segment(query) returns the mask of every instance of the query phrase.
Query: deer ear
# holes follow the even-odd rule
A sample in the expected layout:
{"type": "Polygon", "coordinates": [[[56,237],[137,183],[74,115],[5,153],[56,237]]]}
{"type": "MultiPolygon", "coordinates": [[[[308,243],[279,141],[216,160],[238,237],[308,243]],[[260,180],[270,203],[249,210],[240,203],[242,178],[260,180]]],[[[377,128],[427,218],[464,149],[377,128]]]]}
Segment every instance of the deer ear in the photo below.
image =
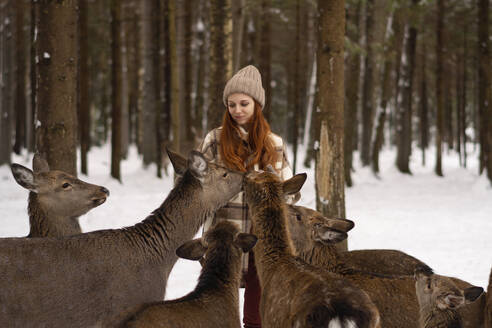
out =
{"type": "Polygon", "coordinates": [[[307,174],[305,173],[300,173],[302,174],[297,174],[291,178],[283,182],[283,191],[284,195],[290,195],[299,192],[307,178],[307,174]]]}
{"type": "Polygon", "coordinates": [[[234,240],[234,244],[243,250],[244,254],[248,252],[255,246],[257,241],[257,237],[255,235],[247,233],[238,233],[235,238],[234,240]]]}
{"type": "Polygon", "coordinates": [[[482,287],[478,287],[475,286],[467,288],[464,291],[465,302],[466,304],[474,302],[477,299],[482,295],[483,291],[484,291],[482,287]]]}
{"type": "Polygon", "coordinates": [[[191,240],[184,243],[179,247],[176,250],[176,255],[181,258],[195,261],[201,259],[205,253],[207,249],[205,246],[203,246],[201,238],[191,240]]]}
{"type": "Polygon", "coordinates": [[[453,294],[449,294],[444,297],[444,305],[448,308],[457,308],[465,304],[465,300],[464,296],[460,295],[453,294]]]}
{"type": "Polygon", "coordinates": [[[331,228],[345,232],[347,232],[351,230],[355,225],[356,224],[352,221],[347,219],[328,219],[329,223],[329,225],[331,228]]]}
{"type": "Polygon", "coordinates": [[[38,193],[37,186],[34,180],[34,176],[33,172],[29,169],[21,165],[15,163],[11,165],[11,170],[14,177],[17,183],[23,187],[29,190],[38,193]]]}
{"type": "Polygon", "coordinates": [[[35,154],[33,158],[33,171],[36,173],[41,173],[48,172],[50,171],[49,166],[47,162],[41,155],[37,154],[35,154]]]}
{"type": "Polygon", "coordinates": [[[320,226],[315,226],[313,232],[314,240],[330,244],[333,243],[337,243],[342,241],[346,239],[348,236],[346,232],[341,231],[327,227],[327,226],[322,225],[320,226]]]}
{"type": "Polygon", "coordinates": [[[187,162],[185,158],[167,148],[166,147],[166,151],[173,166],[174,170],[177,174],[182,176],[187,169],[187,162]]]}
{"type": "Polygon", "coordinates": [[[188,167],[190,171],[195,177],[201,181],[202,181],[204,176],[207,174],[208,170],[208,163],[203,154],[197,151],[194,150],[190,152],[188,160],[188,167]]]}

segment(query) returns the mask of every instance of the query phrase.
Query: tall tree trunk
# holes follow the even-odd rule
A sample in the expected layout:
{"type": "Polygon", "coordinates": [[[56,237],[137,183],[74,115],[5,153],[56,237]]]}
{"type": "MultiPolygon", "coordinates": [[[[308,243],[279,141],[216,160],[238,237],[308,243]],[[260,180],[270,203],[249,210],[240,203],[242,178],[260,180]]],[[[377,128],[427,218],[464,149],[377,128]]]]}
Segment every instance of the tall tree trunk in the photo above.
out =
{"type": "Polygon", "coordinates": [[[153,10],[152,15],[152,20],[154,25],[153,30],[153,38],[154,42],[152,62],[153,62],[153,66],[152,70],[154,83],[153,87],[154,87],[155,100],[153,105],[155,114],[154,118],[155,136],[154,134],[155,142],[155,161],[157,165],[156,170],[156,174],[158,178],[162,178],[161,146],[162,138],[160,121],[161,117],[162,100],[161,93],[161,73],[159,68],[161,67],[161,34],[160,36],[161,28],[161,21],[160,17],[161,7],[161,0],[152,0],[152,6],[153,10]]]}
{"type": "MultiPolygon", "coordinates": [[[[403,62],[401,83],[399,87],[401,90],[401,102],[397,108],[398,114],[398,128],[397,167],[401,173],[411,173],[409,163],[411,152],[412,130],[412,100],[415,59],[416,52],[417,32],[415,25],[417,22],[413,21],[409,21],[406,28],[407,32],[405,34],[405,59],[403,62]]],[[[413,0],[411,10],[416,10],[418,0],[413,0]]]]}
{"type": "Polygon", "coordinates": [[[480,173],[485,170],[490,181],[492,184],[492,121],[491,117],[492,113],[490,101],[492,100],[490,95],[491,85],[490,70],[489,35],[489,0],[478,0],[478,59],[478,99],[480,122],[480,173]]]}
{"type": "Polygon", "coordinates": [[[223,90],[228,78],[231,76],[232,66],[231,40],[230,35],[231,31],[230,4],[230,0],[217,0],[210,3],[210,58],[209,89],[209,104],[207,112],[207,130],[210,130],[221,125],[223,115],[225,108],[222,98],[223,90]]]}
{"type": "Polygon", "coordinates": [[[128,126],[129,130],[128,133],[129,143],[133,143],[137,142],[136,127],[137,120],[136,119],[138,111],[138,72],[139,68],[138,55],[138,16],[137,11],[138,5],[133,1],[129,1],[126,7],[125,20],[129,20],[125,24],[125,32],[126,36],[125,41],[125,45],[127,53],[127,69],[128,91],[127,97],[128,107],[128,118],[129,122],[128,126]]]}
{"type": "Polygon", "coordinates": [[[17,68],[16,81],[16,93],[14,109],[17,114],[16,117],[16,126],[15,141],[13,149],[16,154],[20,154],[22,148],[26,146],[26,113],[27,111],[26,100],[26,40],[24,30],[25,22],[24,15],[27,7],[23,1],[17,1],[16,4],[16,63],[17,68]]]}
{"type": "Polygon", "coordinates": [[[272,17],[271,12],[271,0],[261,0],[261,13],[259,33],[260,32],[259,56],[258,60],[259,64],[259,70],[262,76],[262,84],[265,90],[265,104],[263,113],[268,122],[272,117],[272,100],[271,77],[271,24],[270,24],[272,17]]]}
{"type": "Polygon", "coordinates": [[[205,111],[205,95],[207,90],[205,85],[206,81],[206,57],[207,55],[206,50],[208,47],[206,34],[206,30],[204,27],[204,22],[208,16],[204,14],[206,5],[202,0],[200,3],[201,7],[198,12],[199,17],[198,20],[197,29],[198,49],[196,65],[196,78],[195,83],[196,87],[195,110],[195,119],[193,122],[194,128],[196,132],[196,136],[203,137],[203,114],[205,111]]]}
{"type": "Polygon", "coordinates": [[[117,0],[111,0],[111,14],[112,58],[112,96],[111,94],[112,102],[112,123],[111,144],[112,148],[111,157],[111,176],[121,182],[120,164],[122,155],[121,125],[122,105],[122,58],[121,47],[122,43],[121,26],[121,3],[117,0]]]}
{"type": "Polygon", "coordinates": [[[13,61],[12,46],[13,42],[12,37],[12,32],[13,28],[11,23],[13,12],[13,6],[12,1],[4,0],[0,4],[1,11],[0,12],[0,74],[3,78],[2,84],[0,84],[0,165],[6,164],[10,164],[11,160],[12,142],[12,89],[13,73],[12,68],[13,61]]]}
{"type": "Polygon", "coordinates": [[[79,72],[80,76],[79,83],[79,106],[78,111],[79,127],[80,149],[81,171],[84,174],[88,174],[87,154],[90,147],[90,117],[89,74],[88,41],[88,3],[86,0],[82,0],[80,3],[80,19],[79,23],[80,31],[80,42],[79,46],[80,60],[80,68],[79,72]]]}
{"type": "Polygon", "coordinates": [[[183,16],[184,14],[183,49],[183,93],[184,95],[182,113],[184,114],[182,127],[183,129],[183,142],[181,145],[181,153],[186,154],[197,146],[194,143],[195,135],[196,131],[193,130],[192,104],[193,76],[192,53],[192,47],[193,33],[192,29],[193,21],[193,10],[192,1],[184,1],[183,16]]]}
{"type": "MultiPolygon", "coordinates": [[[[319,66],[317,78],[318,82],[318,91],[321,127],[320,136],[320,146],[316,164],[316,183],[317,209],[327,216],[345,218],[344,179],[343,135],[344,123],[344,46],[345,24],[345,0],[326,1],[318,0],[319,20],[317,61],[319,66]]],[[[346,242],[341,248],[347,248],[346,242]]]]}
{"type": "Polygon", "coordinates": [[[439,176],[443,176],[442,167],[442,149],[443,125],[444,99],[443,98],[443,58],[444,60],[443,51],[444,43],[443,36],[444,30],[444,0],[437,0],[437,24],[436,31],[437,35],[436,50],[436,109],[436,156],[435,173],[439,176]]]}
{"type": "Polygon", "coordinates": [[[463,47],[462,73],[462,92],[461,111],[461,115],[462,121],[460,133],[462,142],[463,164],[466,169],[467,166],[467,152],[466,147],[467,141],[466,137],[467,119],[467,115],[466,111],[467,105],[467,55],[468,57],[467,50],[467,26],[468,25],[464,24],[463,38],[464,42],[463,47]]]}
{"type": "Polygon", "coordinates": [[[179,150],[181,146],[180,131],[181,126],[179,106],[179,86],[178,65],[176,43],[177,34],[176,33],[176,0],[170,0],[168,3],[168,19],[169,27],[168,31],[169,41],[170,72],[171,94],[171,128],[173,139],[173,149],[179,150]]]}
{"type": "Polygon", "coordinates": [[[375,14],[376,0],[367,0],[366,5],[366,25],[365,29],[366,37],[366,52],[363,81],[362,106],[362,135],[360,156],[363,167],[369,165],[371,156],[370,152],[375,108],[375,81],[376,77],[375,48],[376,31],[375,26],[375,14]]]}
{"type": "Polygon", "coordinates": [[[426,165],[426,156],[425,151],[429,144],[429,122],[427,86],[426,61],[426,53],[425,38],[422,38],[421,47],[421,72],[420,95],[419,118],[420,126],[420,145],[422,153],[422,165],[426,165]]]}
{"type": "Polygon", "coordinates": [[[296,30],[294,58],[293,68],[294,70],[293,92],[294,98],[293,105],[294,103],[294,112],[292,141],[293,151],[293,169],[294,175],[296,172],[297,156],[300,122],[300,116],[302,115],[301,108],[301,89],[300,64],[301,38],[301,11],[300,0],[296,0],[296,30]]]}
{"type": "Polygon", "coordinates": [[[36,76],[37,78],[36,52],[37,42],[36,33],[37,20],[40,14],[37,14],[38,8],[33,2],[30,2],[30,49],[29,47],[30,55],[30,70],[29,74],[30,84],[30,116],[29,125],[28,132],[29,130],[28,149],[30,152],[34,152],[36,147],[35,135],[36,109],[36,99],[37,81],[36,76]]]}
{"type": "Polygon", "coordinates": [[[143,69],[141,78],[143,83],[141,99],[141,108],[142,112],[141,119],[143,138],[142,142],[143,162],[145,166],[156,162],[156,128],[155,124],[157,96],[156,93],[156,83],[154,70],[159,68],[155,67],[154,58],[158,53],[158,40],[155,40],[155,34],[156,24],[153,13],[155,12],[154,0],[145,0],[140,2],[141,7],[141,29],[140,38],[142,42],[141,47],[142,69],[143,69]]]}
{"type": "Polygon", "coordinates": [[[47,161],[51,169],[61,170],[76,176],[77,109],[78,53],[78,1],[61,0],[56,2],[50,1],[42,1],[35,3],[39,8],[39,23],[37,27],[37,35],[38,41],[36,55],[38,59],[37,68],[37,118],[39,122],[37,126],[37,148],[39,152],[47,161]]]}
{"type": "Polygon", "coordinates": [[[241,53],[246,49],[242,49],[243,39],[246,19],[245,18],[245,10],[246,0],[236,0],[231,3],[232,8],[233,22],[235,22],[233,25],[233,45],[232,49],[233,53],[233,72],[238,71],[241,67],[242,57],[245,56],[241,53]]]}
{"type": "MultiPolygon", "coordinates": [[[[344,127],[344,133],[345,137],[344,142],[344,166],[345,182],[349,188],[353,185],[351,174],[353,166],[353,154],[355,138],[355,130],[358,127],[357,116],[359,97],[360,63],[361,65],[361,49],[353,47],[347,59],[346,76],[347,74],[345,95],[346,99],[344,127]]],[[[347,35],[352,44],[356,45],[360,44],[360,35],[362,2],[357,0],[357,5],[349,4],[348,11],[348,19],[352,22],[348,25],[347,35]]]]}
{"type": "MultiPolygon", "coordinates": [[[[162,58],[162,70],[164,94],[161,112],[162,136],[162,144],[163,148],[170,146],[171,108],[172,98],[171,89],[172,82],[171,69],[171,55],[170,32],[170,24],[169,1],[165,0],[162,3],[162,39],[164,56],[162,58]]],[[[163,160],[167,157],[167,153],[163,153],[165,149],[162,149],[162,155],[165,158],[160,162],[164,163],[168,161],[163,160]]],[[[167,172],[167,167],[165,164],[166,174],[167,172]]]]}

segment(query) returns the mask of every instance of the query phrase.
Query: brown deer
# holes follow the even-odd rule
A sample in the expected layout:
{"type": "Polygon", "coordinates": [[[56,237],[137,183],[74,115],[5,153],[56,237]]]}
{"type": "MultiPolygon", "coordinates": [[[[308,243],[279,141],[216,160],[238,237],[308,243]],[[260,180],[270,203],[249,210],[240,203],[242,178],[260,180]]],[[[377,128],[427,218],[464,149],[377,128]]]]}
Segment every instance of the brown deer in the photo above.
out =
{"type": "Polygon", "coordinates": [[[474,286],[464,289],[458,288],[450,278],[434,274],[427,266],[423,268],[417,268],[415,272],[415,285],[416,293],[420,309],[419,328],[460,328],[464,327],[461,317],[457,309],[476,300],[483,292],[483,288],[474,286]]]}
{"type": "Polygon", "coordinates": [[[485,327],[488,328],[492,328],[492,269],[489,276],[489,281],[487,289],[486,305],[485,314],[485,327]]]}
{"type": "Polygon", "coordinates": [[[206,161],[201,153],[192,151],[187,159],[169,151],[169,155],[176,172],[183,176],[161,205],[144,220],[136,225],[121,229],[97,231],[68,237],[48,238],[0,238],[0,321],[3,325],[23,327],[32,326],[66,327],[116,326],[124,322],[128,315],[135,313],[143,304],[160,301],[164,298],[167,280],[171,270],[177,259],[175,252],[177,247],[195,235],[207,216],[226,204],[226,202],[241,190],[244,175],[206,161]]]}
{"type": "Polygon", "coordinates": [[[181,298],[148,305],[131,319],[127,326],[136,328],[155,327],[163,327],[184,328],[188,327],[201,328],[233,328],[240,327],[239,300],[239,291],[241,268],[241,253],[249,251],[256,243],[257,239],[253,234],[240,233],[236,225],[227,221],[221,221],[210,230],[201,238],[186,242],[177,249],[176,253],[179,257],[191,260],[201,260],[203,267],[196,288],[192,292],[181,298]]]}
{"type": "Polygon", "coordinates": [[[299,174],[283,182],[274,174],[267,172],[253,172],[246,175],[244,187],[244,195],[250,211],[253,225],[253,233],[259,238],[255,250],[255,262],[262,290],[260,306],[260,313],[263,327],[330,327],[336,325],[340,327],[380,327],[378,310],[366,294],[337,275],[319,269],[305,262],[294,255],[286,220],[287,212],[284,197],[298,192],[306,179],[306,174],[299,174]]]}
{"type": "Polygon", "coordinates": [[[104,187],[87,183],[67,173],[56,170],[50,170],[47,162],[37,154],[33,158],[33,171],[19,164],[11,164],[11,171],[17,183],[29,191],[28,208],[30,231],[27,237],[54,237],[75,235],[82,232],[77,218],[94,208],[104,203],[109,195],[109,191],[104,187]]]}
{"type": "MultiPolygon", "coordinates": [[[[310,263],[327,271],[340,274],[351,283],[367,292],[380,311],[382,327],[414,328],[418,327],[419,307],[416,296],[413,276],[390,276],[363,270],[361,266],[352,264],[350,260],[345,257],[345,252],[339,253],[334,244],[338,241],[334,239],[337,233],[346,233],[354,226],[351,221],[325,217],[320,213],[310,209],[294,206],[290,211],[296,211],[297,215],[289,215],[289,228],[291,229],[293,242],[300,257],[310,263]]],[[[484,297],[467,307],[460,309],[464,323],[464,327],[473,328],[483,327],[484,297]]],[[[455,278],[451,278],[462,289],[472,286],[470,284],[455,278]]],[[[424,264],[423,268],[431,269],[424,264]]]]}

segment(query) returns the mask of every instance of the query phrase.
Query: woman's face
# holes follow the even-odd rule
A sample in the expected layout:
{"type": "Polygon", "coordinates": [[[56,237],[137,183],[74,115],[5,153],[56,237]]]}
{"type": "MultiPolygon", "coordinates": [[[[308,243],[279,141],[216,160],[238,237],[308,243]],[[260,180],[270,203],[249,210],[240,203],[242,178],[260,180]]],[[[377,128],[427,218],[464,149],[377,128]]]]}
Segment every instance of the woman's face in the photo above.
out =
{"type": "Polygon", "coordinates": [[[233,93],[228,98],[228,110],[231,116],[238,125],[243,126],[251,122],[254,112],[255,103],[253,98],[245,94],[241,93],[233,93]]]}

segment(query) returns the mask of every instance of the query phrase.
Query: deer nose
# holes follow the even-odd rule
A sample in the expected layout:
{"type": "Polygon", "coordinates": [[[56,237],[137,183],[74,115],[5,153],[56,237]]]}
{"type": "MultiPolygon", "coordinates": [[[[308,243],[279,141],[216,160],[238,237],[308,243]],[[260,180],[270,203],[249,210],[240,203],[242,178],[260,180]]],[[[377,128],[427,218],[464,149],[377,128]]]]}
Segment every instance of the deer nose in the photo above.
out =
{"type": "Polygon", "coordinates": [[[108,189],[104,187],[101,187],[100,190],[101,191],[107,195],[108,197],[110,194],[110,193],[108,189]]]}

